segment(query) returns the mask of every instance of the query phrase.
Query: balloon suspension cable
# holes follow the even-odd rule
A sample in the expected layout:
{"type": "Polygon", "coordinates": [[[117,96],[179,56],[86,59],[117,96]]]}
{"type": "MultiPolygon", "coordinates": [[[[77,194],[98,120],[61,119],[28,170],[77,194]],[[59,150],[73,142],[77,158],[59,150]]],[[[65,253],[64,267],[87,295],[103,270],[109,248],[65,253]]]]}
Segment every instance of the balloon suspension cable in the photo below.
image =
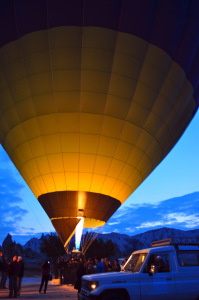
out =
{"type": "MultiPolygon", "coordinates": [[[[11,173],[13,177],[14,178],[15,178],[20,175],[21,180],[23,181],[23,179],[21,175],[5,151],[3,147],[1,147],[0,152],[0,156],[1,156],[2,154],[3,160],[7,161],[8,160],[10,164],[10,167],[8,168],[11,173]]],[[[33,209],[33,208],[28,199],[27,195],[25,195],[24,190],[25,189],[21,189],[21,191],[20,191],[24,201],[27,205],[29,209],[29,210],[32,214],[36,220],[37,222],[37,224],[39,224],[43,232],[45,232],[46,231],[44,227],[40,221],[37,215],[33,209]]],[[[60,256],[60,253],[57,247],[53,244],[53,246],[59,254],[60,256]]],[[[56,232],[50,232],[51,234],[56,232]]],[[[1,236],[3,234],[1,233],[0,233],[1,236]]],[[[0,162],[1,161],[1,157],[0,158],[0,162]]],[[[34,195],[33,197],[35,197],[34,195]]]]}
{"type": "Polygon", "coordinates": [[[70,241],[64,246],[66,247],[64,247],[67,254],[68,254],[69,251],[70,241]]]}
{"type": "Polygon", "coordinates": [[[82,248],[82,253],[85,255],[86,252],[91,245],[97,237],[101,231],[103,227],[104,226],[99,226],[98,228],[94,228],[98,231],[96,232],[97,231],[92,232],[88,232],[88,231],[84,234],[82,236],[81,246],[82,248]]]}

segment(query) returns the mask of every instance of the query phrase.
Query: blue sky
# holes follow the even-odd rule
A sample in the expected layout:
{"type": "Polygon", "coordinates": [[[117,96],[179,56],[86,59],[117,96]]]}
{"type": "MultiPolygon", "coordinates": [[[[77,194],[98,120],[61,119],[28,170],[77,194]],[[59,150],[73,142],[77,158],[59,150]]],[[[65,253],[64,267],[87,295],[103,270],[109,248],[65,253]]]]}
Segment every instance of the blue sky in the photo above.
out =
{"type": "MultiPolygon", "coordinates": [[[[162,227],[170,227],[184,230],[199,229],[199,125],[199,111],[197,113],[179,141],[169,154],[151,174],[126,201],[109,220],[106,225],[102,228],[101,233],[116,232],[134,235],[145,231],[162,227]]],[[[0,243],[1,244],[9,232],[16,242],[24,243],[37,233],[48,232],[54,231],[53,226],[42,208],[18,172],[1,146],[0,147],[0,243]]]]}

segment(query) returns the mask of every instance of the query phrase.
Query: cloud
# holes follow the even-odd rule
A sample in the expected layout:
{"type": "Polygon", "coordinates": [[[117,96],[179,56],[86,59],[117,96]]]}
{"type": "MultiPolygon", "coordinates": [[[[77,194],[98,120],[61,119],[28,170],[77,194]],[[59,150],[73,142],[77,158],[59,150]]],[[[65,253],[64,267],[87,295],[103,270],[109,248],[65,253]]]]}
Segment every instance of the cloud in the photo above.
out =
{"type": "Polygon", "coordinates": [[[126,227],[125,230],[126,231],[130,233],[133,233],[137,230],[135,229],[130,227],[126,227]]]}
{"type": "Polygon", "coordinates": [[[121,223],[119,222],[113,222],[111,223],[110,221],[109,226],[113,226],[119,224],[121,223]]]}
{"type": "Polygon", "coordinates": [[[20,228],[20,223],[28,212],[27,210],[22,208],[21,205],[23,205],[23,199],[21,195],[21,191],[25,188],[21,181],[16,179],[16,173],[15,168],[12,164],[9,159],[5,154],[1,148],[0,150],[0,226],[1,230],[0,235],[1,237],[7,235],[8,233],[12,234],[19,233],[25,230],[21,227],[20,228]]]}
{"type": "Polygon", "coordinates": [[[154,222],[147,222],[143,223],[139,226],[136,227],[136,229],[145,228],[150,228],[160,226],[175,225],[184,224],[184,227],[187,228],[193,228],[198,226],[199,224],[199,214],[195,214],[187,215],[184,213],[170,213],[167,215],[163,216],[162,220],[154,222]]]}
{"type": "Polygon", "coordinates": [[[143,223],[139,226],[136,227],[136,229],[145,228],[150,228],[160,226],[169,225],[164,223],[165,222],[159,221],[155,221],[157,222],[147,222],[143,223]]]}
{"type": "Polygon", "coordinates": [[[184,213],[176,214],[178,213],[172,213],[167,216],[168,219],[172,219],[174,224],[174,222],[180,223],[184,223],[186,228],[194,228],[198,226],[199,224],[199,214],[194,214],[188,215],[184,213]]]}
{"type": "Polygon", "coordinates": [[[117,232],[133,235],[149,230],[158,228],[163,227],[169,227],[184,230],[196,229],[199,225],[199,191],[194,193],[166,200],[153,204],[148,204],[146,203],[138,205],[133,203],[130,205],[122,207],[113,215],[104,227],[104,231],[109,231],[117,230],[117,232]]]}

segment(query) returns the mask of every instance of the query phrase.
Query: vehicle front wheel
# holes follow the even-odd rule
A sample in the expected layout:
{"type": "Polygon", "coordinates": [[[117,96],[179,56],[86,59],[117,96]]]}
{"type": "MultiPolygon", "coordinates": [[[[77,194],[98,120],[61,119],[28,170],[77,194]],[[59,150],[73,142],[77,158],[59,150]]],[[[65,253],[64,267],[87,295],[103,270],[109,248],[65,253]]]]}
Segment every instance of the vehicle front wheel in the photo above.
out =
{"type": "Polygon", "coordinates": [[[106,294],[107,295],[102,296],[101,300],[125,300],[125,299],[121,294],[115,293],[110,293],[106,294]]]}

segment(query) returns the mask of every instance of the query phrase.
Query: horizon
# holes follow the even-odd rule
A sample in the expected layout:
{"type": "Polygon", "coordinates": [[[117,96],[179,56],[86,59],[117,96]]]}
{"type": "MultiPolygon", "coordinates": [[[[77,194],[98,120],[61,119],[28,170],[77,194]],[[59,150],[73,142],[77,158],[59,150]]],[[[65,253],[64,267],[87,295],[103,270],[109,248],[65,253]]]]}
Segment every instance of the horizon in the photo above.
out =
{"type": "MultiPolygon", "coordinates": [[[[168,227],[164,226],[159,228],[147,230],[142,232],[138,234],[130,235],[128,233],[110,232],[102,233],[104,232],[99,232],[99,235],[109,235],[113,234],[118,235],[126,235],[130,237],[135,237],[140,235],[145,234],[149,232],[162,230],[164,229],[171,230],[182,231],[180,232],[198,231],[199,229],[191,229],[187,230],[177,229],[172,227],[168,227]]],[[[41,239],[42,235],[46,236],[52,234],[50,233],[55,233],[58,237],[58,235],[55,230],[55,232],[42,232],[38,233],[26,240],[24,244],[23,244],[19,241],[17,241],[13,238],[16,236],[13,236],[9,233],[6,235],[4,240],[6,239],[8,235],[10,235],[12,240],[12,242],[16,242],[14,243],[19,244],[22,246],[26,246],[24,245],[30,241],[30,240],[35,238],[36,239],[41,239]],[[40,234],[40,238],[39,236],[40,234]]],[[[18,236],[20,237],[19,240],[22,239],[23,241],[23,237],[27,237],[25,236],[18,236]]],[[[75,239],[74,236],[73,237],[71,240],[71,241],[75,239]]],[[[2,247],[2,243],[0,243],[0,247],[2,247]]],[[[82,234],[85,235],[86,233],[86,232],[82,234]]],[[[168,238],[170,238],[169,236],[168,238]]]]}

